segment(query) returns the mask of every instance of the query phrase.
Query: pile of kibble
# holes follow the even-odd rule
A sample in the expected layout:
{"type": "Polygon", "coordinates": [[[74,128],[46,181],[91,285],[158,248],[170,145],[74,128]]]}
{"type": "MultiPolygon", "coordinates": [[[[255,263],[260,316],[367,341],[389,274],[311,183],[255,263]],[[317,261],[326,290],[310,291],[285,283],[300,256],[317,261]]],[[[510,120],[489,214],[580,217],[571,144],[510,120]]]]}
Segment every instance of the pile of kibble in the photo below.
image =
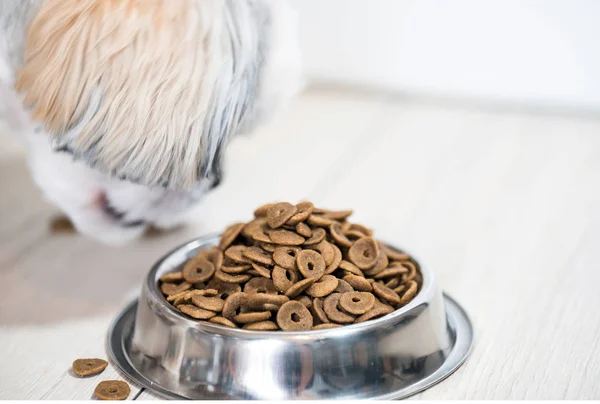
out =
{"type": "Polygon", "coordinates": [[[225,230],[217,247],[203,250],[185,264],[181,271],[165,274],[160,278],[161,290],[171,304],[183,313],[192,318],[231,327],[267,331],[301,331],[331,328],[362,322],[386,315],[410,302],[418,292],[423,281],[416,262],[407,254],[392,248],[374,239],[372,230],[362,225],[348,222],[351,211],[332,211],[316,208],[311,202],[302,202],[295,205],[285,202],[263,205],[254,212],[255,219],[247,223],[235,223],[225,230]]]}

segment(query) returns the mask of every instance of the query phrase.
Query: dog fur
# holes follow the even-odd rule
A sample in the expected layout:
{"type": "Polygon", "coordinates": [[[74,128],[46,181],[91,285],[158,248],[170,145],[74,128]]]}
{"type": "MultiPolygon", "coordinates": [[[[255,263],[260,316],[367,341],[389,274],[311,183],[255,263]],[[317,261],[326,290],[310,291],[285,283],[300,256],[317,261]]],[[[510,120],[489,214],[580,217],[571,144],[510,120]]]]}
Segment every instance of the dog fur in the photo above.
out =
{"type": "Polygon", "coordinates": [[[34,178],[48,199],[60,207],[71,219],[79,231],[110,243],[121,243],[141,235],[147,226],[167,228],[180,224],[202,196],[221,181],[223,154],[231,137],[249,131],[268,118],[298,90],[300,84],[299,63],[293,11],[281,0],[60,0],[1,0],[0,10],[0,116],[9,130],[25,140],[29,149],[29,164],[34,178]]]}

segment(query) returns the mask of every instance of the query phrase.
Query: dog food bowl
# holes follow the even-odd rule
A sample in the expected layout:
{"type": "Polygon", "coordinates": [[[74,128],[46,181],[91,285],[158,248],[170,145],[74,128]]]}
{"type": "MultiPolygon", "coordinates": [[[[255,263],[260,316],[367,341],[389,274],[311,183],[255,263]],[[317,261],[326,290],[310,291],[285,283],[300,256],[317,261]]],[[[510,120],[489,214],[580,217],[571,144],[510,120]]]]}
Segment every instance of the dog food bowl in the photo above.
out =
{"type": "Polygon", "coordinates": [[[219,236],[198,238],[174,250],[156,264],[145,280],[140,299],[127,306],[110,328],[108,344],[112,361],[133,380],[156,394],[168,398],[217,399],[391,399],[407,397],[438,383],[456,370],[467,359],[473,340],[472,326],[466,314],[456,302],[441,293],[434,277],[428,268],[421,266],[423,288],[408,305],[382,318],[340,328],[299,332],[255,331],[229,328],[215,324],[187,319],[168,303],[158,289],[158,279],[163,274],[180,269],[186,261],[202,249],[216,245],[219,236]]]}

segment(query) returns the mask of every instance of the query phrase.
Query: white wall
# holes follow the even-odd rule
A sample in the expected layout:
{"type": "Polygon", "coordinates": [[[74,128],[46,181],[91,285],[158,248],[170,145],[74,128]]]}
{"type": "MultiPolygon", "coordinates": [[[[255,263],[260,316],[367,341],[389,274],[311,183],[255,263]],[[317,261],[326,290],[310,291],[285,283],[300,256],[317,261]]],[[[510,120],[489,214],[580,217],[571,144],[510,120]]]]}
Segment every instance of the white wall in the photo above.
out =
{"type": "Polygon", "coordinates": [[[596,44],[600,39],[600,1],[595,0],[314,0],[294,0],[299,16],[300,37],[306,71],[311,79],[354,84],[399,91],[422,92],[436,95],[470,97],[548,105],[565,105],[600,110],[600,46],[596,44]]]}

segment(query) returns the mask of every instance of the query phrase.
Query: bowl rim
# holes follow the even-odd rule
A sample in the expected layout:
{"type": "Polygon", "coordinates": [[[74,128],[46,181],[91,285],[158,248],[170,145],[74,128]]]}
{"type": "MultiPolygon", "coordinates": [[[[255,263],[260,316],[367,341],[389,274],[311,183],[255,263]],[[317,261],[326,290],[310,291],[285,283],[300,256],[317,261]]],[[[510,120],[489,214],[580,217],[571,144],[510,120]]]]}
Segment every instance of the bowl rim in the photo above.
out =
{"type": "MultiPolygon", "coordinates": [[[[220,233],[213,233],[198,237],[179,245],[168,252],[155,262],[146,276],[145,283],[140,299],[144,297],[144,291],[148,292],[147,298],[152,300],[151,308],[158,306],[168,310],[161,315],[168,315],[170,320],[183,324],[188,328],[192,328],[199,331],[213,334],[217,333],[225,337],[237,337],[246,339],[265,338],[280,340],[296,339],[301,336],[308,340],[325,338],[334,338],[338,336],[348,337],[349,334],[360,333],[368,329],[383,327],[396,323],[416,308],[430,303],[438,289],[434,275],[416,256],[404,249],[400,250],[408,253],[413,260],[417,262],[423,279],[423,286],[414,298],[405,306],[377,319],[369,320],[362,323],[345,325],[337,328],[319,330],[297,331],[259,331],[228,327],[206,321],[198,321],[185,317],[168,302],[158,288],[158,273],[169,258],[178,252],[185,249],[190,250],[206,244],[210,244],[212,240],[218,240],[220,233]]],[[[396,249],[398,248],[383,240],[378,240],[396,249]]]]}

